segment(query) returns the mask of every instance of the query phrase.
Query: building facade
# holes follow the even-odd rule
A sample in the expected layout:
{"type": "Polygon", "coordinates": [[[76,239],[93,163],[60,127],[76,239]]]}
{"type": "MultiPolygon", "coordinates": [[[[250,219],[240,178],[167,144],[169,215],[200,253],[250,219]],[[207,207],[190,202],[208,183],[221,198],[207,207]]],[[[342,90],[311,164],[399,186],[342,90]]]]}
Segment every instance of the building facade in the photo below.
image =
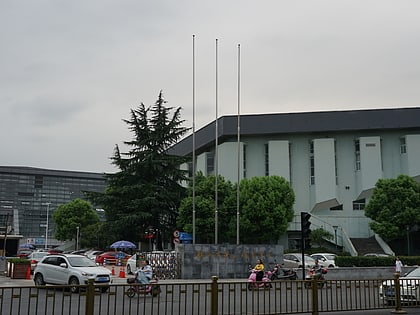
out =
{"type": "Polygon", "coordinates": [[[218,119],[218,149],[215,149],[216,138],[215,121],[209,124],[196,132],[193,140],[191,135],[181,141],[172,148],[172,153],[182,155],[191,155],[195,149],[196,169],[206,175],[214,174],[216,156],[218,161],[218,174],[233,182],[239,179],[259,176],[280,175],[289,181],[295,193],[296,199],[294,207],[295,217],[289,226],[289,232],[282,241],[286,247],[296,248],[300,237],[300,212],[311,212],[312,229],[322,227],[334,235],[336,244],[343,245],[346,239],[353,237],[370,237],[375,234],[369,227],[370,220],[365,216],[364,209],[378,179],[385,178],[395,178],[401,174],[406,174],[420,181],[420,108],[391,109],[317,112],[284,114],[245,115],[240,116],[240,135],[237,134],[238,116],[224,116],[218,119]],[[196,144],[193,150],[192,142],[196,144]]]}
{"type": "MultiPolygon", "coordinates": [[[[104,192],[106,184],[104,174],[83,172],[52,170],[26,167],[0,166],[0,226],[3,239],[6,231],[10,240],[19,236],[20,242],[32,244],[38,247],[44,247],[46,241],[48,246],[53,246],[60,245],[60,242],[54,239],[54,223],[51,218],[52,214],[60,205],[65,204],[76,198],[85,199],[84,191],[104,192]]],[[[98,213],[100,216],[102,211],[98,209],[98,213]]],[[[13,251],[12,246],[9,251],[13,251]]]]}

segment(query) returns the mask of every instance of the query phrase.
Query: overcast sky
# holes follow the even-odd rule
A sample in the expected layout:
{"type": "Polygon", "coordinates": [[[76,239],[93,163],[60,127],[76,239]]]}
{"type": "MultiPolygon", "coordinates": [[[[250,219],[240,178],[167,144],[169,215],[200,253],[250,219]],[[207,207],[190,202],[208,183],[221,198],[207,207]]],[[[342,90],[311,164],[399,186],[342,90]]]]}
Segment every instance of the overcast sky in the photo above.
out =
{"type": "Polygon", "coordinates": [[[215,119],[216,38],[218,40],[218,115],[236,115],[238,103],[238,44],[241,45],[241,72],[240,105],[242,114],[403,107],[415,107],[420,105],[420,1],[356,0],[347,1],[335,0],[260,0],[256,1],[238,0],[151,0],[1,0],[0,8],[0,165],[38,167],[50,169],[101,172],[115,172],[110,161],[115,145],[132,138],[123,119],[129,118],[129,112],[141,103],[153,105],[161,89],[169,106],[182,107],[182,118],[190,128],[192,123],[192,37],[195,33],[196,79],[196,130],[215,119]]]}

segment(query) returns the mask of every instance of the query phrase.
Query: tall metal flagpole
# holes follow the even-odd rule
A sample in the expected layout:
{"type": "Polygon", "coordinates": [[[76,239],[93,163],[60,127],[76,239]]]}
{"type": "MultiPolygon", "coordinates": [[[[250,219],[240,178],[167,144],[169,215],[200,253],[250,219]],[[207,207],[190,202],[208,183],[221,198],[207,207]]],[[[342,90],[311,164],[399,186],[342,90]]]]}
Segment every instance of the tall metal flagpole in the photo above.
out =
{"type": "Polygon", "coordinates": [[[237,245],[239,245],[240,241],[240,154],[240,147],[241,149],[240,142],[240,44],[238,44],[238,77],[237,82],[238,80],[237,102],[238,100],[237,109],[237,163],[237,245]]]}
{"type": "Polygon", "coordinates": [[[216,117],[215,118],[215,155],[214,160],[215,172],[215,244],[218,244],[218,39],[216,39],[216,74],[215,72],[216,80],[215,85],[216,85],[215,89],[216,93],[215,108],[216,106],[215,113],[216,117]]]}
{"type": "Polygon", "coordinates": [[[192,42],[192,59],[193,57],[192,64],[192,107],[193,105],[192,112],[192,144],[193,148],[192,153],[192,208],[193,233],[193,245],[196,241],[196,227],[195,223],[196,219],[195,198],[195,189],[196,163],[196,159],[195,154],[196,156],[195,148],[196,150],[195,137],[195,35],[193,35],[192,42]]]}

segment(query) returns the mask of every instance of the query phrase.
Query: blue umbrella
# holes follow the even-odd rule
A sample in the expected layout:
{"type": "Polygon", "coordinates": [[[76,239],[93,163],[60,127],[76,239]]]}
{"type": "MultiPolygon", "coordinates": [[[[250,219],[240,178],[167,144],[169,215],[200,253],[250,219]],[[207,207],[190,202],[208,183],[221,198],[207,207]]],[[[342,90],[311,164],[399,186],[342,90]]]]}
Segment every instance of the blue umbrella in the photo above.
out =
{"type": "Polygon", "coordinates": [[[110,247],[113,248],[117,248],[121,249],[130,248],[136,248],[136,245],[131,242],[123,240],[113,243],[110,247]]]}
{"type": "Polygon", "coordinates": [[[19,248],[24,249],[35,249],[36,247],[34,245],[25,243],[23,245],[22,243],[19,247],[19,248]]]}

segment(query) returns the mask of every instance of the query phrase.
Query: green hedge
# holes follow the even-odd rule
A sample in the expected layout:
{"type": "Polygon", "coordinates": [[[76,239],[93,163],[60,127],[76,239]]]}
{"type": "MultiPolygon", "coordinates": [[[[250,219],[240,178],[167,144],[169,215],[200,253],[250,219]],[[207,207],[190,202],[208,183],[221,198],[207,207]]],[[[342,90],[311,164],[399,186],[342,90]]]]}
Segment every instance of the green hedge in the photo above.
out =
{"type": "MultiPolygon", "coordinates": [[[[395,266],[395,259],[397,258],[391,256],[389,257],[362,256],[361,256],[338,256],[335,261],[337,266],[342,267],[372,267],[385,266],[383,267],[395,266]]],[[[420,256],[400,256],[401,262],[402,260],[403,265],[413,266],[420,265],[420,256]]]]}
{"type": "Polygon", "coordinates": [[[29,264],[31,263],[29,259],[21,258],[8,258],[7,261],[14,264],[29,264]]]}

